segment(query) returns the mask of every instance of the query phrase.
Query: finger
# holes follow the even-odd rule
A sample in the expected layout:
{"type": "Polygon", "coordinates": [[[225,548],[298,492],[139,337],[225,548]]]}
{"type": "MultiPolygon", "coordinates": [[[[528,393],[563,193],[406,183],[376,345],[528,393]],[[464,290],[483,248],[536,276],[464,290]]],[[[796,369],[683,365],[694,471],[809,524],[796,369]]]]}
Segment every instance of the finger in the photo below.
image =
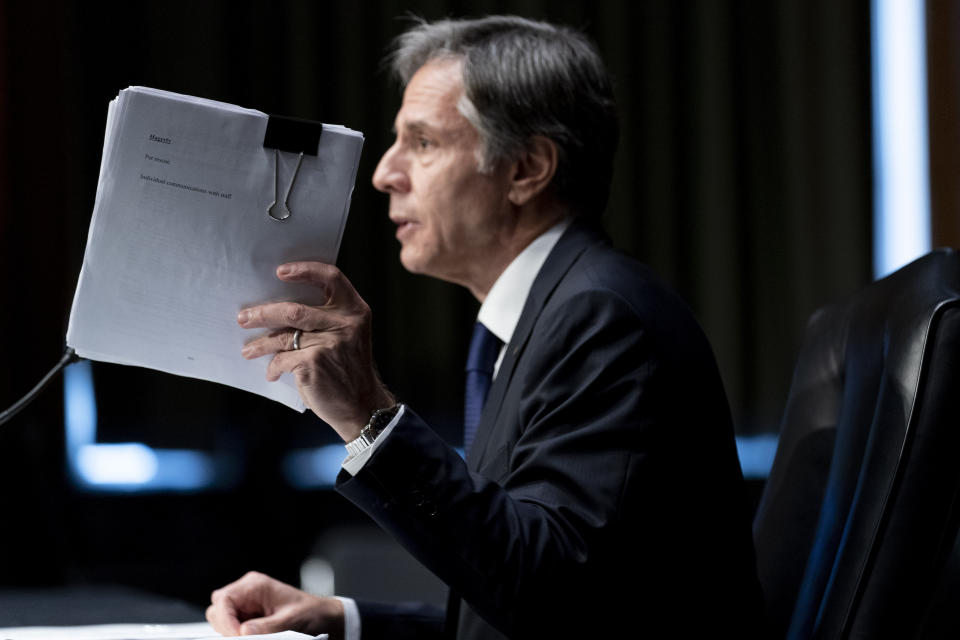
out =
{"type": "Polygon", "coordinates": [[[295,330],[287,328],[273,331],[266,335],[258,337],[245,344],[241,351],[241,355],[246,359],[253,359],[267,355],[293,351],[304,351],[311,347],[333,344],[329,335],[346,325],[336,324],[332,317],[329,323],[314,331],[301,331],[299,342],[299,348],[294,347],[295,330]]]}
{"type": "Polygon", "coordinates": [[[269,579],[266,575],[251,571],[228,585],[215,590],[211,594],[211,604],[206,611],[207,620],[218,632],[224,635],[236,635],[240,632],[241,618],[246,616],[241,611],[262,609],[262,604],[256,594],[260,584],[269,579]]]}
{"type": "Polygon", "coordinates": [[[239,626],[239,635],[245,636],[252,635],[269,634],[288,630],[292,630],[292,626],[285,616],[278,614],[270,616],[252,619],[244,622],[239,626]]]}
{"type": "Polygon", "coordinates": [[[328,297],[325,305],[333,305],[354,302],[361,298],[350,282],[336,266],[320,262],[301,261],[282,264],[277,269],[277,276],[282,280],[292,282],[303,282],[322,288],[328,297]]]}
{"type": "MultiPolygon", "coordinates": [[[[248,360],[275,353],[295,350],[294,345],[295,330],[288,329],[275,331],[255,339],[245,344],[241,352],[242,356],[248,360]]],[[[300,350],[308,346],[307,341],[308,332],[301,332],[299,343],[300,350]]]]}
{"type": "MultiPolygon", "coordinates": [[[[305,353],[303,348],[299,351],[285,351],[276,353],[267,367],[266,376],[267,381],[273,382],[279,379],[283,373],[289,373],[293,374],[313,367],[315,354],[311,353],[305,353]]],[[[314,347],[322,347],[322,344],[315,344],[314,347]]]]}
{"type": "Polygon", "coordinates": [[[265,375],[267,381],[272,382],[279,380],[283,373],[291,372],[296,365],[300,364],[299,359],[286,357],[288,352],[281,352],[274,355],[267,367],[265,375]]]}
{"type": "Polygon", "coordinates": [[[306,331],[320,331],[335,328],[340,324],[340,315],[336,312],[295,302],[279,302],[260,305],[241,310],[237,317],[238,324],[244,328],[267,328],[274,329],[297,328],[306,331]]]}
{"type": "Polygon", "coordinates": [[[267,367],[266,376],[268,381],[276,381],[285,373],[300,375],[311,371],[319,365],[335,366],[334,362],[322,352],[335,349],[338,342],[336,338],[327,333],[315,333],[310,335],[310,343],[308,347],[303,346],[305,338],[301,337],[301,349],[297,351],[288,350],[276,353],[267,367]]]}
{"type": "Polygon", "coordinates": [[[211,604],[207,609],[205,614],[207,620],[214,629],[222,635],[239,635],[241,625],[232,606],[229,607],[222,604],[211,604]]]}

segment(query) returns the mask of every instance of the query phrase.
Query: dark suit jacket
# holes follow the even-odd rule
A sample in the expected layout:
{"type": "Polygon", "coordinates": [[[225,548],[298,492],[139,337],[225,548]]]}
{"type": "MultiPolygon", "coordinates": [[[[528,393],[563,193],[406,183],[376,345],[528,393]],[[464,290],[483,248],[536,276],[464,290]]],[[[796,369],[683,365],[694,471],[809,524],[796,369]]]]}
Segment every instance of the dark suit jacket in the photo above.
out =
{"type": "MultiPolygon", "coordinates": [[[[459,638],[541,637],[554,632],[570,637],[705,637],[732,630],[741,638],[750,636],[760,609],[748,515],[725,394],[707,341],[684,305],[639,264],[613,250],[604,237],[575,223],[564,233],[538,274],[487,400],[474,445],[466,464],[410,408],[357,476],[342,473],[336,486],[452,588],[446,635],[459,638]]],[[[365,640],[376,634],[386,620],[395,621],[361,605],[365,640]]],[[[435,620],[411,629],[413,638],[439,627],[435,620]]]]}

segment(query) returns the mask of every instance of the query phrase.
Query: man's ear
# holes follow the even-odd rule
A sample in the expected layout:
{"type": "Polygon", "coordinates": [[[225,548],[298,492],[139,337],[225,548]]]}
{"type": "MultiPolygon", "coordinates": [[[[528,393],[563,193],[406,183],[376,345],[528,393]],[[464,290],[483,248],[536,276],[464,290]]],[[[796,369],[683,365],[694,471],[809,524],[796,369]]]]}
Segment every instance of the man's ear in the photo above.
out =
{"type": "Polygon", "coordinates": [[[518,207],[526,204],[547,189],[556,171],[558,160],[558,153],[556,145],[552,140],[543,136],[534,136],[530,141],[527,147],[519,153],[512,166],[511,184],[508,194],[509,201],[518,207]]]}

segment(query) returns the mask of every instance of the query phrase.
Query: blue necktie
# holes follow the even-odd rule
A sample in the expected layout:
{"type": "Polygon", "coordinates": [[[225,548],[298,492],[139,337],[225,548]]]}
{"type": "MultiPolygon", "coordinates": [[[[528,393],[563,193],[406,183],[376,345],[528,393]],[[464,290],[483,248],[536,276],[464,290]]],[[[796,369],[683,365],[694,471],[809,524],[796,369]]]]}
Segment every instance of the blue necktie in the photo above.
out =
{"type": "Polygon", "coordinates": [[[464,413],[464,451],[468,454],[474,439],[486,398],[490,388],[495,364],[503,343],[481,323],[477,322],[474,327],[467,360],[464,413]]]}

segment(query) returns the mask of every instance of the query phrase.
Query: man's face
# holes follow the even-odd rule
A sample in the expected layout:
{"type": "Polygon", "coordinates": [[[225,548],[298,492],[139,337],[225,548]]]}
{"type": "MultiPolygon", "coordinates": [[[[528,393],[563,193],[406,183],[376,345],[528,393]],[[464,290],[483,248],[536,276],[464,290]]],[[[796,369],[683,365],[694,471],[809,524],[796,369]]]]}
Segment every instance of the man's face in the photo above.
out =
{"type": "Polygon", "coordinates": [[[487,276],[504,244],[503,239],[510,226],[510,206],[507,196],[507,171],[502,166],[485,175],[478,170],[481,144],[478,133],[456,107],[463,91],[459,60],[432,60],[418,70],[406,87],[401,108],[395,119],[396,140],[383,156],[373,176],[373,185],[379,190],[390,194],[389,218],[397,225],[396,236],[402,246],[399,260],[411,272],[425,274],[474,288],[487,276]]]}

